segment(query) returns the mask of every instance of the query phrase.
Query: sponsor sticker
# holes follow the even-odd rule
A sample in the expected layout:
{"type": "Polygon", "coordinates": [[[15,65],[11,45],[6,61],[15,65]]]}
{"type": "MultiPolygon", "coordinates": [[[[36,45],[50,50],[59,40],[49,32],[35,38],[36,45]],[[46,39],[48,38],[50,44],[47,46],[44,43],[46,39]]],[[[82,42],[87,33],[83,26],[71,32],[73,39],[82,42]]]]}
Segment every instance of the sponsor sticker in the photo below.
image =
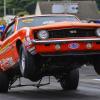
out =
{"type": "Polygon", "coordinates": [[[25,39],[23,39],[22,42],[25,42],[25,39]]]}
{"type": "Polygon", "coordinates": [[[10,50],[10,43],[7,44],[7,45],[0,50],[0,55],[7,51],[9,48],[10,50]]]}
{"type": "Polygon", "coordinates": [[[15,59],[19,62],[19,58],[15,59]]]}
{"type": "Polygon", "coordinates": [[[13,46],[16,46],[16,43],[14,43],[13,46]]]}
{"type": "Polygon", "coordinates": [[[2,65],[1,68],[4,72],[5,70],[5,69],[2,65]]]}
{"type": "Polygon", "coordinates": [[[36,51],[32,51],[31,53],[32,55],[36,54],[36,51]]]}
{"type": "Polygon", "coordinates": [[[30,23],[35,20],[33,19],[26,19],[21,21],[24,23],[30,23]]]}
{"type": "Polygon", "coordinates": [[[77,43],[72,43],[68,45],[69,48],[74,49],[79,48],[80,45],[77,43]]]}
{"type": "Polygon", "coordinates": [[[30,52],[31,52],[37,48],[34,46],[31,48],[27,50],[30,52]]]}
{"type": "Polygon", "coordinates": [[[31,37],[26,37],[28,38],[24,38],[22,41],[24,45],[24,46],[31,45],[32,44],[30,38],[31,37]]]}
{"type": "Polygon", "coordinates": [[[15,64],[14,59],[13,61],[12,57],[8,58],[6,58],[1,60],[0,63],[2,67],[1,67],[3,70],[12,66],[15,64]]]}

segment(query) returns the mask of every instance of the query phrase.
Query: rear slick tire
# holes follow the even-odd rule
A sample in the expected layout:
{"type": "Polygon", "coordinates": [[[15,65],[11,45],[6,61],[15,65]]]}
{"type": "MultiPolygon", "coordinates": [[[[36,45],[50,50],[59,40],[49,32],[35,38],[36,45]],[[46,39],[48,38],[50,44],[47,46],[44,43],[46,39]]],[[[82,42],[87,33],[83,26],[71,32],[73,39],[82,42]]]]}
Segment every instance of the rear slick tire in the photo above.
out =
{"type": "Polygon", "coordinates": [[[0,93],[4,93],[8,92],[9,83],[9,79],[5,73],[0,69],[0,93]]]}
{"type": "Polygon", "coordinates": [[[23,45],[23,43],[20,48],[19,54],[20,58],[20,69],[21,73],[24,78],[32,79],[34,72],[35,69],[35,65],[34,56],[29,53],[23,45]]]}
{"type": "Polygon", "coordinates": [[[95,72],[99,75],[100,75],[100,62],[96,63],[94,65],[95,72]]]}
{"type": "Polygon", "coordinates": [[[62,88],[65,90],[73,90],[77,89],[79,81],[79,68],[75,68],[77,69],[72,70],[68,73],[66,73],[68,74],[64,76],[60,83],[62,88]]]}

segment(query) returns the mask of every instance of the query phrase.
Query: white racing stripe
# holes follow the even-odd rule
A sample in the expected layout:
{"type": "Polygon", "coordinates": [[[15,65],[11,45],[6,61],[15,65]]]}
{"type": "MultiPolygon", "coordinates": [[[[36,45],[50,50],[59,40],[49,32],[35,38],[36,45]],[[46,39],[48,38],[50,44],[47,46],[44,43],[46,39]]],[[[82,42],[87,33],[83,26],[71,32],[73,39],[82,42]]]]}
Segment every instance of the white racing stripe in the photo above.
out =
{"type": "Polygon", "coordinates": [[[16,33],[21,30],[24,29],[26,29],[27,30],[26,35],[27,38],[29,35],[30,29],[26,27],[25,27],[23,28],[22,28],[19,30],[14,33],[16,33]]]}
{"type": "Polygon", "coordinates": [[[27,29],[26,36],[27,38],[29,35],[29,33],[30,29],[26,27],[22,28],[23,29],[27,29]]]}

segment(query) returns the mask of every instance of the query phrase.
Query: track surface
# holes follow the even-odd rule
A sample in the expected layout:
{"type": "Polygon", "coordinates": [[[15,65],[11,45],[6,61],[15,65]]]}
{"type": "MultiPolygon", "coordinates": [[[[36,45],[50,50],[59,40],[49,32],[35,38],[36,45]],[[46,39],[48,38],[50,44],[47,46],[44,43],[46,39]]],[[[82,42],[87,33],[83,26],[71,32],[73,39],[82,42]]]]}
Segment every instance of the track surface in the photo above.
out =
{"type": "MultiPolygon", "coordinates": [[[[61,88],[60,84],[56,81],[54,77],[51,77],[51,84],[46,86],[40,87],[38,90],[37,88],[32,86],[22,87],[12,88],[12,89],[7,92],[9,93],[1,93],[0,96],[0,100],[100,100],[100,80],[93,80],[96,79],[100,79],[100,76],[95,73],[93,66],[88,66],[86,67],[82,66],[82,68],[80,70],[80,78],[79,85],[77,89],[78,90],[71,90],[65,91],[61,88]]],[[[22,78],[22,84],[34,84],[34,83],[26,79],[22,78]]],[[[44,83],[48,82],[48,77],[44,77],[42,81],[42,83],[44,83]]],[[[18,84],[18,81],[16,81],[16,83],[14,85],[18,84]]]]}

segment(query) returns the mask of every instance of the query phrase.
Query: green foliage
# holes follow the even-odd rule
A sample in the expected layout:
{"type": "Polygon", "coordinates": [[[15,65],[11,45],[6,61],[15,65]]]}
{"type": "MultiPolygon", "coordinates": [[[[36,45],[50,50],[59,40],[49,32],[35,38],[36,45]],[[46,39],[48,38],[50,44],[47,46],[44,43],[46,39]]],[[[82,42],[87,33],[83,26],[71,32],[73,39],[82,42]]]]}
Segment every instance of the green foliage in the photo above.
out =
{"type": "MultiPolygon", "coordinates": [[[[20,13],[20,12],[26,14],[24,15],[30,14],[34,14],[36,2],[38,0],[6,0],[6,14],[8,15],[12,15],[13,13],[13,8],[14,10],[14,14],[16,15],[20,13]]],[[[4,0],[0,0],[0,17],[3,17],[4,15],[4,0]]]]}
{"type": "Polygon", "coordinates": [[[30,14],[26,11],[22,11],[24,12],[18,12],[17,15],[24,14],[24,15],[28,15],[30,14]]]}
{"type": "MultiPolygon", "coordinates": [[[[6,0],[6,11],[7,15],[12,15],[13,13],[13,7],[14,9],[14,14],[16,15],[21,13],[28,14],[34,14],[35,10],[36,4],[37,1],[48,1],[48,0],[6,0]]],[[[0,17],[3,17],[4,15],[4,0],[0,0],[0,17]]],[[[100,11],[100,0],[95,0],[97,3],[98,8],[100,11]]],[[[74,1],[91,1],[89,0],[71,0],[74,1]]],[[[63,1],[61,0],[49,0],[51,1],[63,1]]],[[[92,1],[94,0],[90,0],[92,1]]]]}

